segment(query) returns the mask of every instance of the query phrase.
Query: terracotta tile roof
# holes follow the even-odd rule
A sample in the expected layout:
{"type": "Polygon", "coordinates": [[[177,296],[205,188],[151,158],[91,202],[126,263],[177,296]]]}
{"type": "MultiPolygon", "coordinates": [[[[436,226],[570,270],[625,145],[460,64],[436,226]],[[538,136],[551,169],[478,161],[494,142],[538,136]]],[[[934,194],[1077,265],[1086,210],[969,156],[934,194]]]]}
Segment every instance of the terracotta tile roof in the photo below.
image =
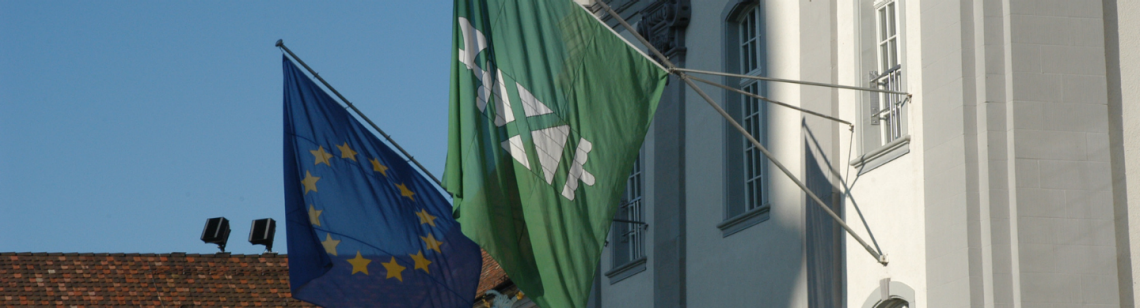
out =
{"type": "MultiPolygon", "coordinates": [[[[170,253],[166,254],[78,253],[0,253],[0,306],[217,306],[268,306],[313,307],[313,305],[291,298],[288,281],[287,256],[276,254],[251,255],[170,253]]],[[[477,297],[481,297],[486,290],[507,286],[509,281],[501,268],[484,252],[484,269],[480,279],[477,297]]]]}
{"type": "Polygon", "coordinates": [[[483,296],[487,290],[497,289],[509,281],[509,279],[504,271],[501,267],[486,251],[482,251],[483,264],[483,268],[477,290],[476,296],[479,297],[483,296]]]}
{"type": "Polygon", "coordinates": [[[313,307],[290,297],[286,256],[274,254],[251,255],[171,253],[167,254],[52,253],[0,253],[0,305],[41,306],[269,306],[313,307]]]}

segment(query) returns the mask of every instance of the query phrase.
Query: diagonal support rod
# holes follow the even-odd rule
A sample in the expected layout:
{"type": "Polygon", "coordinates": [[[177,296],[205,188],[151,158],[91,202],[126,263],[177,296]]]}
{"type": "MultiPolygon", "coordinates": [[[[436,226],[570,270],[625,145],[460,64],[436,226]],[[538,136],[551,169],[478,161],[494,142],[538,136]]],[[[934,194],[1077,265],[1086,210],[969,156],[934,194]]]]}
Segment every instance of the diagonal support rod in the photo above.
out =
{"type": "Polygon", "coordinates": [[[760,76],[736,74],[692,69],[680,68],[674,68],[674,70],[683,72],[731,77],[749,79],[768,81],[789,83],[805,85],[825,87],[863,91],[905,95],[909,97],[911,94],[904,92],[894,91],[881,89],[850,86],[813,82],[775,78],[760,76]]]}
{"type": "Polygon", "coordinates": [[[830,116],[821,114],[813,111],[797,107],[762,96],[731,87],[718,83],[694,76],[687,76],[690,78],[697,81],[711,85],[740,94],[748,96],[774,104],[806,113],[812,115],[830,120],[848,125],[853,132],[854,125],[847,121],[830,116]]]}
{"type": "Polygon", "coordinates": [[[691,88],[696,92],[737,130],[741,133],[777,167],[787,176],[818,205],[859,243],[882,265],[886,265],[888,261],[885,255],[873,248],[849,227],[846,223],[800,180],[771,154],[771,153],[697,85],[691,79],[683,70],[679,69],[666,57],[642,36],[625,20],[618,14],[604,1],[595,1],[600,5],[626,29],[653,53],[671,73],[676,75],[680,78],[691,88]]]}
{"type": "Polygon", "coordinates": [[[406,157],[421,170],[425,174],[433,180],[438,185],[442,187],[441,181],[437,178],[396,142],[350,102],[303,61],[292,52],[289,48],[284,45],[283,40],[279,39],[276,43],[275,46],[280,48],[290,55],[292,59],[298,62],[327,88],[337,96],[343,102],[393,145],[406,157]]]}

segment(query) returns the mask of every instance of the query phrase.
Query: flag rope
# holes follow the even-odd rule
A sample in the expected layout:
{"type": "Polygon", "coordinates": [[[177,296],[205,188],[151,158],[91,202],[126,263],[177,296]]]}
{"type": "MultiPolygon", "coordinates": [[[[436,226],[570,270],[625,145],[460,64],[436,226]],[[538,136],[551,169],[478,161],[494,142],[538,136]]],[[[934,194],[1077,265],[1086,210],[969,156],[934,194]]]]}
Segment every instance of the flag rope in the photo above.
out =
{"type": "MultiPolygon", "coordinates": [[[[641,35],[623,18],[618,14],[604,1],[595,1],[600,5],[625,28],[644,45],[662,62],[669,72],[678,76],[736,129],[741,133],[778,168],[828,214],[874,257],[877,262],[885,266],[888,262],[886,256],[873,248],[857,234],[831,209],[813,192],[781,163],[759,142],[698,86],[693,82],[684,69],[679,69],[666,57],[641,35]]],[[[872,232],[868,229],[868,233],[872,232]]]]}
{"type": "Polygon", "coordinates": [[[279,39],[275,45],[285,51],[294,60],[300,64],[310,73],[315,77],[327,88],[332,92],[353,111],[364,120],[390,143],[398,149],[402,155],[417,166],[420,171],[429,177],[438,185],[442,187],[442,182],[423,166],[411,155],[373,122],[320,76],[303,61],[292,52],[289,48],[285,46],[282,39],[279,39]]]}

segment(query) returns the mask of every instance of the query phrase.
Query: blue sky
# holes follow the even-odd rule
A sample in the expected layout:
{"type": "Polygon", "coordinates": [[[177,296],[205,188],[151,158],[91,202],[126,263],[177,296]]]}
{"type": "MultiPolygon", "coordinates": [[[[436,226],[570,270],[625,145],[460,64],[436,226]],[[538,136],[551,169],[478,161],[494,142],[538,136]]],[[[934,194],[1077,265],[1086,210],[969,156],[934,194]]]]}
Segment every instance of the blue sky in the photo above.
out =
{"type": "Polygon", "coordinates": [[[300,2],[286,1],[0,1],[0,251],[31,252],[76,252],[213,253],[218,249],[197,239],[207,218],[226,216],[233,230],[227,250],[236,253],[260,253],[265,248],[247,243],[250,220],[269,217],[280,222],[274,251],[285,252],[282,170],[282,90],[281,51],[272,45],[280,39],[437,176],[441,176],[446,152],[448,85],[451,56],[451,2],[434,1],[300,2]]]}

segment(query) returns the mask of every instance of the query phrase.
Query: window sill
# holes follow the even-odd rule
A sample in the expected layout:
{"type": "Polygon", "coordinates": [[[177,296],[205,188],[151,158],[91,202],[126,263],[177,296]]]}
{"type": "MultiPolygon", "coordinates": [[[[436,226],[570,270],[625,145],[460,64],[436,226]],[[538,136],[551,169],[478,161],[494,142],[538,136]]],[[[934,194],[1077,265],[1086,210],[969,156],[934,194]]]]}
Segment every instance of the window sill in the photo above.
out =
{"type": "Polygon", "coordinates": [[[871,171],[872,170],[904,155],[909,153],[909,145],[911,137],[908,135],[900,138],[879,148],[852,160],[850,164],[854,167],[859,170],[858,174],[861,175],[871,171]]]}
{"type": "Polygon", "coordinates": [[[610,284],[612,285],[620,281],[646,270],[647,257],[642,257],[615,268],[605,273],[605,274],[610,280],[610,284]]]}
{"type": "Polygon", "coordinates": [[[716,226],[722,231],[722,237],[727,237],[769,219],[770,204],[765,204],[755,209],[726,220],[716,226]]]}

